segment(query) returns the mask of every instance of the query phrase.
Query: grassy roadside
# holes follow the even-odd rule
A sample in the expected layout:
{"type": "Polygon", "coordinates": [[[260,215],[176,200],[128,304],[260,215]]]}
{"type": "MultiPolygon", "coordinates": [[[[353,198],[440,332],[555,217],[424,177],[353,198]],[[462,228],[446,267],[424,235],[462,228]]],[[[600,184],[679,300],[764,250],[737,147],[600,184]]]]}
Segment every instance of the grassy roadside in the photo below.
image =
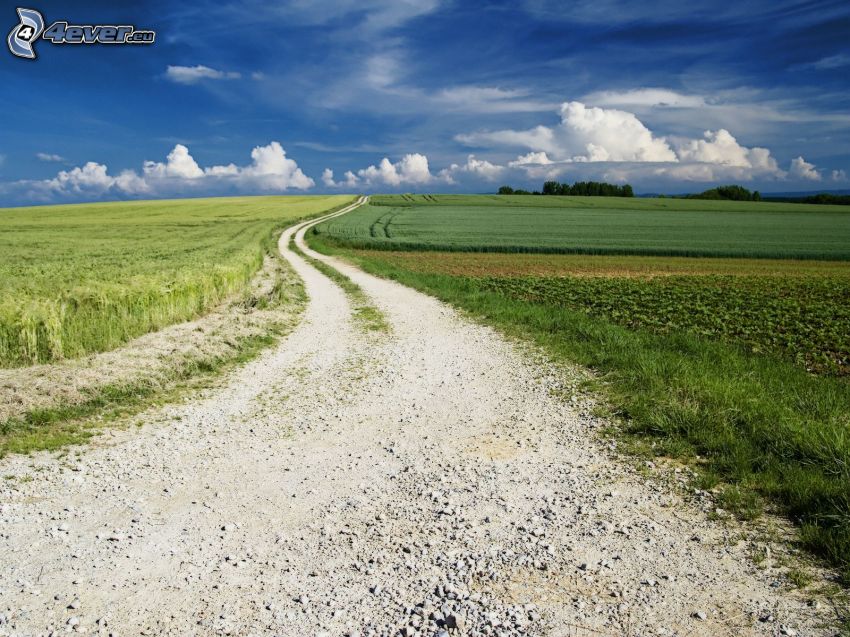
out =
{"type": "Polygon", "coordinates": [[[287,331],[284,325],[270,325],[267,334],[241,338],[232,343],[227,355],[192,358],[181,361],[165,375],[155,380],[139,380],[123,384],[103,386],[83,403],[28,411],[23,417],[10,420],[0,424],[0,458],[11,453],[24,454],[36,451],[52,450],[87,441],[103,427],[122,417],[130,416],[153,406],[175,401],[191,392],[207,387],[223,373],[255,358],[261,351],[277,342],[287,331]]]}
{"type": "Polygon", "coordinates": [[[704,488],[715,488],[723,506],[745,517],[757,515],[763,501],[769,502],[799,525],[801,543],[842,570],[845,583],[850,582],[850,385],[845,379],[813,376],[791,362],[769,355],[755,355],[734,344],[675,330],[660,334],[647,329],[630,329],[573,309],[506,296],[472,277],[417,272],[386,261],[381,252],[356,252],[327,243],[323,237],[311,235],[310,245],[320,251],[347,257],[368,272],[397,280],[470,312],[472,316],[512,336],[527,339],[542,347],[553,359],[577,363],[597,370],[602,380],[600,388],[625,422],[624,429],[646,453],[690,459],[700,468],[704,488]]]}
{"type": "MultiPolygon", "coordinates": [[[[83,401],[29,410],[19,416],[0,422],[0,457],[12,453],[28,453],[41,450],[51,450],[87,441],[101,428],[122,418],[156,405],[174,401],[191,392],[208,386],[225,372],[255,358],[265,349],[275,344],[292,329],[307,303],[307,297],[302,284],[277,250],[277,238],[283,229],[279,226],[262,241],[263,252],[275,260],[280,269],[274,283],[266,294],[255,298],[246,289],[231,300],[232,304],[264,311],[284,310],[281,315],[264,323],[262,332],[225,339],[220,350],[175,357],[157,374],[141,375],[126,382],[105,384],[88,393],[83,401]]],[[[348,201],[329,210],[309,215],[308,218],[331,213],[352,203],[348,201]]],[[[292,225],[305,219],[299,219],[285,225],[292,225]]]]}
{"type": "Polygon", "coordinates": [[[351,301],[356,323],[368,331],[389,332],[391,328],[384,315],[371,301],[359,285],[358,285],[348,277],[324,262],[308,255],[301,250],[296,243],[293,235],[290,239],[289,248],[304,259],[323,274],[339,285],[351,301]]]}

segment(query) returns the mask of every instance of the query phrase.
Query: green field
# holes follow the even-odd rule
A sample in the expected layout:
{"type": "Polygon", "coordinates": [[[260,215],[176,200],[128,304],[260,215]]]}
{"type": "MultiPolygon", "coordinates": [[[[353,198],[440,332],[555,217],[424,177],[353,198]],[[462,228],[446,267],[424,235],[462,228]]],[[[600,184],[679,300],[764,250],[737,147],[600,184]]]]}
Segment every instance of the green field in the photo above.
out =
{"type": "Polygon", "coordinates": [[[477,251],[559,253],[674,255],[850,260],[850,212],[846,207],[777,203],[599,197],[473,196],[460,195],[373,196],[368,206],[320,225],[316,231],[361,247],[477,251]]]}
{"type": "Polygon", "coordinates": [[[784,513],[799,526],[801,542],[839,567],[850,583],[850,273],[848,232],[850,214],[829,210],[822,214],[808,206],[669,200],[625,200],[541,197],[374,197],[374,205],[345,216],[309,237],[314,248],[348,257],[368,271],[400,281],[457,306],[506,333],[538,344],[554,359],[595,369],[601,382],[595,386],[623,422],[624,442],[640,453],[686,460],[700,473],[698,487],[714,490],[719,506],[744,518],[756,517],[765,505],[784,513]],[[750,236],[772,236],[773,255],[802,257],[806,260],[595,254],[533,254],[578,247],[567,243],[578,220],[586,250],[591,236],[593,252],[621,252],[629,240],[637,252],[746,255],[761,254],[750,236]],[[640,219],[648,220],[654,232],[640,228],[640,219]],[[811,260],[829,255],[834,261],[811,260]],[[435,251],[442,244],[452,251],[435,251]]]}
{"type": "Polygon", "coordinates": [[[111,349],[134,337],[197,316],[227,298],[243,292],[247,282],[262,264],[264,253],[274,246],[274,231],[295,221],[350,202],[351,196],[270,196],[110,203],[0,209],[0,355],[0,367],[18,366],[79,356],[86,353],[111,349]]]}

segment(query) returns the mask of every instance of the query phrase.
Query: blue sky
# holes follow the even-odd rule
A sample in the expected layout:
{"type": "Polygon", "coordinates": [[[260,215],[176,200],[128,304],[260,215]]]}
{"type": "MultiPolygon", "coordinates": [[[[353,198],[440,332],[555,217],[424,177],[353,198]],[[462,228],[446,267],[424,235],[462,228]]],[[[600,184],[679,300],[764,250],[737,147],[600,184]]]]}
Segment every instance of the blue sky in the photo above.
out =
{"type": "MultiPolygon", "coordinates": [[[[766,191],[850,188],[850,5],[846,2],[739,1],[714,3],[517,0],[483,3],[455,0],[362,0],[273,2],[246,0],[239,2],[35,3],[48,23],[60,19],[80,24],[131,24],[158,32],[153,46],[59,46],[39,41],[35,62],[3,53],[0,76],[4,90],[0,123],[0,204],[239,193],[422,191],[489,192],[503,183],[538,187],[544,179],[629,181],[639,191],[699,191],[715,184],[736,182],[766,191]]],[[[6,3],[0,15],[10,30],[17,22],[16,4],[6,3]]]]}

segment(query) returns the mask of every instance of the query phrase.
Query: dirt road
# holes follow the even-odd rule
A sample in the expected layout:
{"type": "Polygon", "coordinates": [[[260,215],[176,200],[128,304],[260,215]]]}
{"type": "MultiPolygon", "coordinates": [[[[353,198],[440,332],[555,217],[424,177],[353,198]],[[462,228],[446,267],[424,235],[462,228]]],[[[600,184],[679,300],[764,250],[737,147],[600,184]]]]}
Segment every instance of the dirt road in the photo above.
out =
{"type": "Polygon", "coordinates": [[[0,460],[0,551],[0,634],[16,634],[214,635],[728,635],[831,634],[820,625],[830,617],[750,561],[751,545],[652,479],[614,459],[596,432],[603,424],[589,414],[593,406],[579,394],[571,401],[573,378],[540,364],[498,335],[420,293],[341,265],[387,316],[392,332],[367,335],[353,322],[347,298],[335,284],[286,248],[291,230],[280,239],[281,250],[303,278],[311,300],[302,324],[282,343],[193,401],[144,414],[144,426],[100,437],[89,447],[62,459],[49,454],[0,460]]]}

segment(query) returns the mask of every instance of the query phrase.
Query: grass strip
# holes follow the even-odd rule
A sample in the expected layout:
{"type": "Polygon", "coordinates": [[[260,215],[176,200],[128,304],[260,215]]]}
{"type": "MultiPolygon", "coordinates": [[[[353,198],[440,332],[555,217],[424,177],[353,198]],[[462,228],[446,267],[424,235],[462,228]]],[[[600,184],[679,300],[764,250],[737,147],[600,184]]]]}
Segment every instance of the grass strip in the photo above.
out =
{"type": "Polygon", "coordinates": [[[391,327],[385,316],[371,301],[362,288],[348,277],[324,262],[308,255],[296,245],[294,234],[290,239],[289,248],[338,285],[345,292],[352,304],[354,316],[356,323],[366,330],[387,333],[391,331],[391,327]]]}

